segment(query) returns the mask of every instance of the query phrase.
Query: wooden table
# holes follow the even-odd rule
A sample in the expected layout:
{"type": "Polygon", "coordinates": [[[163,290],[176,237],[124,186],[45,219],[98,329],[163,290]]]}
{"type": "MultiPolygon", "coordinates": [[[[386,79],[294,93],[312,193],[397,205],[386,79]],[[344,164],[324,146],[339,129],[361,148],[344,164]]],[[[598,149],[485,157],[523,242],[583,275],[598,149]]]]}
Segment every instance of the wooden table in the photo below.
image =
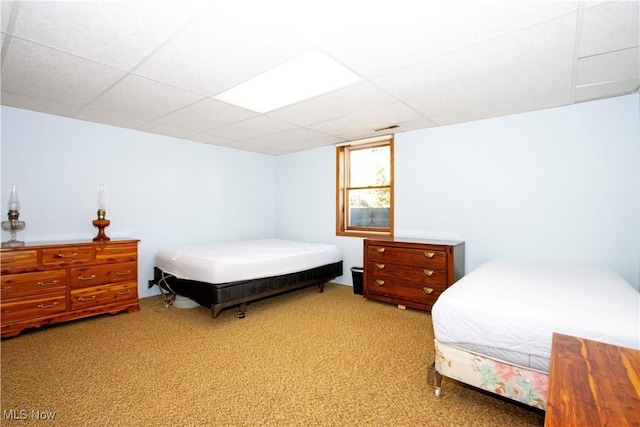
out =
{"type": "Polygon", "coordinates": [[[545,426],[586,426],[610,426],[614,427],[633,426],[640,426],[640,351],[580,338],[554,333],[552,343],[549,380],[548,398],[545,419],[545,426]]]}

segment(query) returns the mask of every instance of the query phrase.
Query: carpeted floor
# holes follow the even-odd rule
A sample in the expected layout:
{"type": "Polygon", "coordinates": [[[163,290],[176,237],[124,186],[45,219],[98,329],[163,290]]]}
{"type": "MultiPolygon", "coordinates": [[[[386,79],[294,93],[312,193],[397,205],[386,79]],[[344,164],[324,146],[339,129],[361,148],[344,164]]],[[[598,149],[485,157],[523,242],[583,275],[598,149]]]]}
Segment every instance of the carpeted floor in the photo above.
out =
{"type": "Polygon", "coordinates": [[[433,334],[430,314],[373,301],[354,295],[350,287],[328,283],[323,294],[313,287],[249,304],[246,319],[237,319],[236,308],[224,311],[214,320],[207,308],[183,309],[162,307],[159,297],[144,298],[139,313],[101,316],[25,333],[0,343],[2,426],[50,425],[71,426],[507,426],[542,426],[543,413],[487,395],[444,378],[442,396],[438,399],[426,381],[428,367],[433,358],[433,334]]]}

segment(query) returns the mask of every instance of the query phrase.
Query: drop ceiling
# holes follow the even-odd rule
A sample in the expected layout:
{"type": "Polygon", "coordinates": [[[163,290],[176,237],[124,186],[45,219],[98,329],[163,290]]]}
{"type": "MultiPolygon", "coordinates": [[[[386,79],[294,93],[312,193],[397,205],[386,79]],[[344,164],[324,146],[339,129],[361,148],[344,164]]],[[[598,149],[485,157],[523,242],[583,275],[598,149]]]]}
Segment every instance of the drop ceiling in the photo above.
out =
{"type": "Polygon", "coordinates": [[[2,1],[2,105],[159,134],[187,140],[271,155],[280,155],[388,133],[374,130],[395,126],[395,133],[556,107],[640,91],[640,2],[524,1],[334,1],[179,1],[2,1]],[[324,94],[261,114],[214,98],[223,92],[309,52],[319,52],[341,64],[360,77],[358,81],[324,94]]]}

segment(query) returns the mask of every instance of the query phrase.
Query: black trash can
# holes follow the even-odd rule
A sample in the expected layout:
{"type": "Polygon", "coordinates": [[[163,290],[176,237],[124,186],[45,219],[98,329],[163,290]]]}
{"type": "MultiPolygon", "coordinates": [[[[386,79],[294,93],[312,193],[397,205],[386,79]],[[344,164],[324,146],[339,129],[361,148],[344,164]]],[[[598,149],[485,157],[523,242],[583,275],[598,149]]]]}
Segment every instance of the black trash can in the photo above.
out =
{"type": "Polygon", "coordinates": [[[353,267],[351,268],[353,283],[353,293],[359,295],[363,295],[363,267],[353,267]]]}

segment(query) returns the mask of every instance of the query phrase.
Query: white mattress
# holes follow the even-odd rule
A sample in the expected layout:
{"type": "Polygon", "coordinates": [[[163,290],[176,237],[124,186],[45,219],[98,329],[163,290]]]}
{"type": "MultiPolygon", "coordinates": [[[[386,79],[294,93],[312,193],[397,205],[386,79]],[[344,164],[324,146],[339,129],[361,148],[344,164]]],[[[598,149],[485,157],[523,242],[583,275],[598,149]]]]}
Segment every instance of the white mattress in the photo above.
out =
{"type": "Polygon", "coordinates": [[[435,338],[443,343],[519,365],[548,371],[552,334],[556,332],[632,348],[640,349],[640,293],[615,272],[599,267],[511,261],[493,261],[482,265],[443,292],[434,305],[432,311],[435,338]]]}
{"type": "Polygon", "coordinates": [[[182,279],[211,283],[225,283],[293,273],[341,261],[341,254],[336,245],[300,242],[274,238],[248,241],[240,241],[208,244],[176,249],[159,250],[156,255],[156,266],[165,272],[182,279]]]}

